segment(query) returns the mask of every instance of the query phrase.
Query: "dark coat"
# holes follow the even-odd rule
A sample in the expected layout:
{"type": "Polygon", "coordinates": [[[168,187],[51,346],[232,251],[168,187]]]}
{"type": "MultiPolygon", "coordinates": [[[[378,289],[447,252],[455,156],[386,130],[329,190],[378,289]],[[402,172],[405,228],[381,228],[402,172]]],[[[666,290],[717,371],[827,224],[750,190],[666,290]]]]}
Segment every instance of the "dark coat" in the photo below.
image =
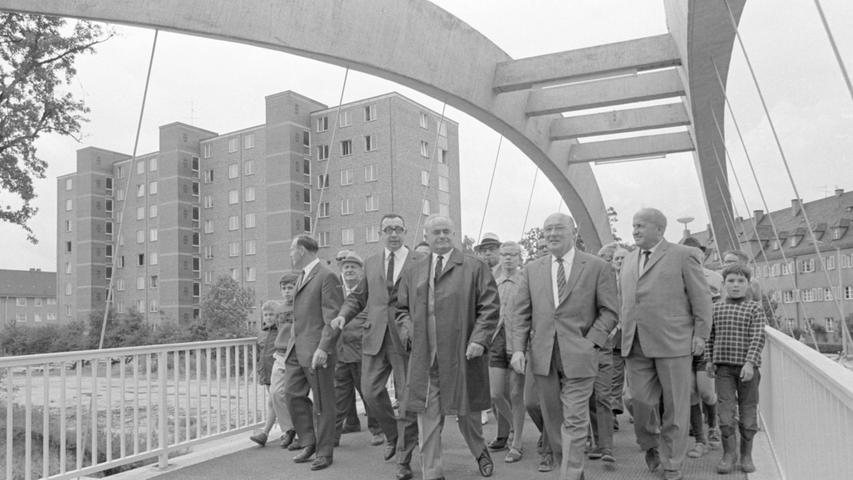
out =
{"type": "MultiPolygon", "coordinates": [[[[495,281],[486,263],[454,248],[442,273],[435,286],[435,308],[440,399],[443,415],[464,415],[474,411],[486,410],[491,406],[488,371],[488,350],[499,319],[500,302],[495,281]],[[470,360],[466,359],[467,346],[472,342],[484,346],[484,355],[470,360]]],[[[410,346],[411,353],[407,381],[407,386],[402,408],[411,412],[424,412],[430,367],[430,349],[428,344],[427,321],[429,277],[431,264],[431,255],[413,262],[412,268],[401,275],[397,305],[397,321],[403,343],[410,346]]]]}
{"type": "MultiPolygon", "coordinates": [[[[337,349],[337,361],[344,363],[360,363],[362,360],[362,343],[365,332],[365,326],[367,318],[367,313],[363,312],[355,316],[355,317],[343,327],[338,340],[337,349]]],[[[362,284],[360,283],[353,293],[358,291],[362,284]]],[[[343,293],[346,294],[345,288],[342,284],[343,293]]]]}
{"type": "Polygon", "coordinates": [[[294,323],[291,337],[288,344],[287,358],[294,352],[301,367],[310,368],[314,352],[319,348],[326,352],[331,359],[329,364],[334,365],[335,348],[339,332],[328,325],[336,316],[343,299],[339,276],[320,261],[303,280],[301,285],[295,294],[293,310],[294,323]]]}

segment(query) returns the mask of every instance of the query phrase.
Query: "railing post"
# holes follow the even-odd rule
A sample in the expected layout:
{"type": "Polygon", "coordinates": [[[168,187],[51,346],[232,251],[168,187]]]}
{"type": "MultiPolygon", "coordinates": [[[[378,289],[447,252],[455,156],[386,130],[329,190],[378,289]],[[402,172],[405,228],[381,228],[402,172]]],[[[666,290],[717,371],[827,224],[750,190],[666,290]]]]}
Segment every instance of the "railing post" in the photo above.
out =
{"type": "Polygon", "coordinates": [[[159,461],[158,468],[163,469],[168,468],[168,428],[167,423],[168,409],[167,404],[168,400],[167,391],[168,354],[165,350],[158,354],[158,372],[159,393],[160,399],[158,436],[159,440],[158,445],[160,452],[158,457],[159,461]]]}

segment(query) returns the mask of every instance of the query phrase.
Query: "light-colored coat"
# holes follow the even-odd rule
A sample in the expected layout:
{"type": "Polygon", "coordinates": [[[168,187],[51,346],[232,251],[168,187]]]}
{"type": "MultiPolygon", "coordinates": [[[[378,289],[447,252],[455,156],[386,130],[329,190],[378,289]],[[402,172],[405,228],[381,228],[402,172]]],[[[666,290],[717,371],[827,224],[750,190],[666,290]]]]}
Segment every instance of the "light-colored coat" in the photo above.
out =
{"type": "MultiPolygon", "coordinates": [[[[343,295],[339,276],[328,268],[320,261],[303,280],[295,295],[293,310],[294,321],[291,338],[289,340],[286,359],[293,351],[300,366],[307,368],[311,367],[312,356],[318,347],[325,351],[330,358],[335,356],[337,339],[340,331],[333,329],[328,325],[336,316],[343,299],[343,295]]],[[[334,366],[334,357],[330,362],[334,366]]]]}
{"type": "MultiPolygon", "coordinates": [[[[500,304],[496,284],[487,263],[475,257],[466,255],[454,248],[435,286],[435,312],[440,399],[442,415],[462,415],[488,409],[491,404],[488,375],[488,350],[499,319],[500,304]],[[467,361],[466,356],[467,345],[473,342],[484,346],[484,354],[467,361]]],[[[431,255],[414,262],[411,269],[401,275],[397,303],[397,320],[404,345],[410,343],[411,349],[406,392],[402,408],[411,412],[424,412],[431,364],[430,348],[427,329],[429,282],[431,255]]]]}
{"type": "Polygon", "coordinates": [[[554,307],[553,284],[551,272],[552,255],[547,255],[528,264],[521,272],[521,279],[512,304],[511,316],[513,351],[527,352],[529,339],[531,365],[534,375],[548,375],[553,354],[555,335],[558,342],[564,375],[570,378],[586,378],[596,376],[598,371],[598,355],[595,347],[603,347],[610,333],[618,322],[617,315],[618,305],[615,273],[608,262],[577,250],[567,279],[568,295],[558,306],[554,307]]]}
{"type": "Polygon", "coordinates": [[[638,332],[644,355],[649,358],[667,358],[692,355],[692,337],[707,339],[710,333],[712,307],[710,290],[702,268],[700,251],[696,248],[673,244],[663,240],[651,255],[643,272],[639,273],[641,249],[636,249],[625,258],[621,272],[622,314],[622,355],[628,357],[635,336],[638,332]]]}

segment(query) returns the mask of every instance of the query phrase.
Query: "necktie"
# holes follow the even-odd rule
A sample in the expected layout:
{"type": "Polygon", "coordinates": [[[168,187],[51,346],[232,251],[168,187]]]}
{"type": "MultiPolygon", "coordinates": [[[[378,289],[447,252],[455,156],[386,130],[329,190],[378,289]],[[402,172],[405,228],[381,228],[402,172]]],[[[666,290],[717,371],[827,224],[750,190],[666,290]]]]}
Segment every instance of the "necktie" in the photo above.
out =
{"type": "Polygon", "coordinates": [[[566,275],[564,265],[564,261],[562,257],[556,259],[558,265],[557,273],[557,277],[558,297],[561,302],[568,296],[568,292],[566,275]]]}
{"type": "Polygon", "coordinates": [[[438,283],[437,282],[443,269],[443,256],[439,255],[435,266],[434,277],[434,283],[438,283]]]}
{"type": "Polygon", "coordinates": [[[393,252],[389,252],[388,263],[386,277],[386,282],[387,288],[389,292],[393,289],[395,281],[394,282],[395,259],[395,255],[393,252]]]}
{"type": "Polygon", "coordinates": [[[643,261],[642,266],[644,270],[648,262],[651,252],[650,250],[644,250],[642,253],[643,257],[643,261]]]}

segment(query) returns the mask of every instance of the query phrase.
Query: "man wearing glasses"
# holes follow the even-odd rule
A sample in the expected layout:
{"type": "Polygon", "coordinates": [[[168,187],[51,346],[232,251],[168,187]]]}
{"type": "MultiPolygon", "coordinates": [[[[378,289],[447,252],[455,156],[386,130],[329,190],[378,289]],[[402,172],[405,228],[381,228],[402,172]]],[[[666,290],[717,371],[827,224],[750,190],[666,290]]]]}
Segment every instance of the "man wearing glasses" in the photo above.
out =
{"type": "Polygon", "coordinates": [[[359,286],[346,299],[338,315],[331,324],[333,328],[341,328],[363,310],[367,309],[367,319],[362,342],[362,365],[361,386],[367,410],[375,416],[386,438],[384,458],[387,462],[396,455],[398,467],[396,475],[397,480],[407,480],[412,478],[410,463],[413,451],[417,441],[417,420],[415,416],[402,414],[396,419],[386,387],[389,376],[393,371],[396,396],[401,396],[406,383],[406,373],[408,357],[402,345],[394,318],[398,284],[401,275],[419,255],[410,251],[404,244],[406,229],[404,219],[399,215],[390,213],[383,216],[380,222],[381,235],[385,247],[382,252],[367,259],[364,266],[364,277],[359,286]]]}

